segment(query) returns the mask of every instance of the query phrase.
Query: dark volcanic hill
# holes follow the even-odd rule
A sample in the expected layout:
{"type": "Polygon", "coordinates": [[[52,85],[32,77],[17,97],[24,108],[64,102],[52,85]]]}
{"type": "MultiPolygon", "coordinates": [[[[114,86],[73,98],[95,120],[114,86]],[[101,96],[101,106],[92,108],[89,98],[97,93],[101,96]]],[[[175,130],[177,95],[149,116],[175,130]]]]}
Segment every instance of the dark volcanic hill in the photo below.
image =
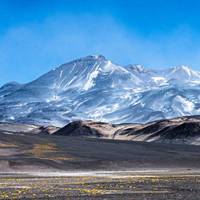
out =
{"type": "Polygon", "coordinates": [[[139,141],[154,142],[177,143],[196,144],[200,144],[200,116],[186,116],[188,117],[183,117],[166,120],[161,120],[145,124],[121,124],[115,125],[107,123],[88,121],[77,121],[70,123],[53,134],[55,135],[78,136],[84,136],[105,138],[114,139],[126,140],[139,141]]]}
{"type": "Polygon", "coordinates": [[[199,169],[200,163],[199,159],[200,151],[199,146],[191,145],[175,145],[180,143],[191,144],[200,144],[199,134],[200,130],[200,116],[194,116],[190,117],[184,117],[167,120],[158,121],[145,124],[123,124],[115,125],[106,123],[89,121],[78,121],[70,123],[66,126],[60,129],[53,127],[46,127],[22,124],[0,123],[0,168],[1,172],[43,171],[72,170],[127,170],[148,169],[152,170],[156,169],[183,170],[194,169],[199,169]],[[176,143],[174,144],[165,144],[167,143],[176,143]]]}

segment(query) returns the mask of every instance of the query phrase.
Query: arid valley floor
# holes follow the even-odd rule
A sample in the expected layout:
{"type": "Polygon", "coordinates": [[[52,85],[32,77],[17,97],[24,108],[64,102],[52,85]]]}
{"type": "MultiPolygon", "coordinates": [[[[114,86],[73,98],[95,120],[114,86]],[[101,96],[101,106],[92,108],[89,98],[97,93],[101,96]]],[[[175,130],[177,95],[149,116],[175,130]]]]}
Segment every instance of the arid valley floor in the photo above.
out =
{"type": "Polygon", "coordinates": [[[154,143],[101,139],[80,137],[62,136],[58,136],[43,134],[32,134],[24,133],[18,134],[5,133],[0,133],[0,167],[1,171],[0,176],[0,199],[134,199],[138,200],[143,199],[155,200],[164,199],[184,199],[197,200],[200,195],[200,150],[199,146],[191,145],[181,145],[158,143],[154,143]]]}
{"type": "Polygon", "coordinates": [[[23,175],[13,176],[9,175],[1,177],[0,194],[0,199],[86,199],[131,199],[142,200],[146,199],[155,200],[183,199],[198,200],[200,193],[200,178],[198,175],[186,174],[176,174],[166,175],[165,173],[157,174],[145,175],[130,173],[120,174],[119,172],[112,174],[84,174],[76,176],[70,174],[63,176],[47,177],[43,176],[31,176],[23,175]]]}

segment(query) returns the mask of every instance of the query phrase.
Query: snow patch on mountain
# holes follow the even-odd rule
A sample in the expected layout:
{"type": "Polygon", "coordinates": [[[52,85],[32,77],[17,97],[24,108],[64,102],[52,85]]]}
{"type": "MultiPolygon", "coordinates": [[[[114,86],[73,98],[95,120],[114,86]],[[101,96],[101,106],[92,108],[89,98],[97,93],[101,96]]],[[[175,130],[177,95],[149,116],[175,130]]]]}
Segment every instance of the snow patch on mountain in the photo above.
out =
{"type": "Polygon", "coordinates": [[[190,67],[184,65],[161,70],[149,69],[141,65],[134,65],[122,66],[113,63],[101,55],[94,55],[75,60],[62,65],[52,70],[33,81],[23,85],[16,83],[8,83],[0,88],[0,121],[12,121],[41,124],[52,124],[58,126],[62,126],[71,121],[82,119],[87,119],[117,123],[132,123],[136,122],[143,123],[159,119],[176,117],[186,115],[196,115],[200,114],[200,72],[192,70],[190,67]]]}

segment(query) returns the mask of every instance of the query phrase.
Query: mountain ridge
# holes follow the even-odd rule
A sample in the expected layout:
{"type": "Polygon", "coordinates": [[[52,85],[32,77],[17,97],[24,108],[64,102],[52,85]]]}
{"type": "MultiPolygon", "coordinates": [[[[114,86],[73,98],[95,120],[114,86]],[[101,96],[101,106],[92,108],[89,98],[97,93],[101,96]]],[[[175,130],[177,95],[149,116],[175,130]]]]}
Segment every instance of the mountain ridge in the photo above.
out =
{"type": "Polygon", "coordinates": [[[48,72],[36,79],[26,84],[19,85],[11,84],[6,91],[2,89],[5,85],[0,88],[0,121],[7,121],[25,123],[32,123],[44,125],[53,125],[61,127],[70,122],[76,120],[91,120],[115,123],[144,123],[156,120],[183,116],[184,115],[196,115],[200,114],[200,73],[187,66],[179,66],[167,69],[157,70],[148,69],[141,65],[135,65],[121,66],[113,63],[102,55],[92,56],[88,56],[68,62],[48,72]]]}
{"type": "Polygon", "coordinates": [[[158,120],[153,122],[151,122],[144,124],[114,124],[101,122],[89,121],[75,121],[68,124],[62,128],[54,132],[53,135],[62,136],[71,136],[95,138],[111,139],[118,140],[136,141],[145,142],[168,143],[181,144],[200,145],[200,116],[183,116],[178,118],[158,120]]]}

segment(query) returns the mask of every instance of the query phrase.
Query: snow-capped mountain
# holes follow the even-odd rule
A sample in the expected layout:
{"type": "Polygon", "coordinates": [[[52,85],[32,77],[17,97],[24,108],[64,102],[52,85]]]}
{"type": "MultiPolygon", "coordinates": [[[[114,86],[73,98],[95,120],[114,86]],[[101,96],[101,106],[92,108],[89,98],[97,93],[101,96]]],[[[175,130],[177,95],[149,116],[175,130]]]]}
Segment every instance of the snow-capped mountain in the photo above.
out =
{"type": "Polygon", "coordinates": [[[195,115],[200,114],[200,72],[195,71],[187,66],[180,66],[171,68],[164,70],[155,70],[147,69],[141,65],[134,65],[122,66],[115,64],[108,60],[103,56],[89,56],[64,64],[57,68],[50,71],[32,82],[22,85],[14,82],[6,84],[0,88],[0,121],[12,121],[41,124],[50,124],[58,126],[62,126],[71,121],[79,119],[88,119],[97,120],[115,123],[129,123],[138,122],[143,123],[159,119],[175,117],[186,115],[195,115]]]}

